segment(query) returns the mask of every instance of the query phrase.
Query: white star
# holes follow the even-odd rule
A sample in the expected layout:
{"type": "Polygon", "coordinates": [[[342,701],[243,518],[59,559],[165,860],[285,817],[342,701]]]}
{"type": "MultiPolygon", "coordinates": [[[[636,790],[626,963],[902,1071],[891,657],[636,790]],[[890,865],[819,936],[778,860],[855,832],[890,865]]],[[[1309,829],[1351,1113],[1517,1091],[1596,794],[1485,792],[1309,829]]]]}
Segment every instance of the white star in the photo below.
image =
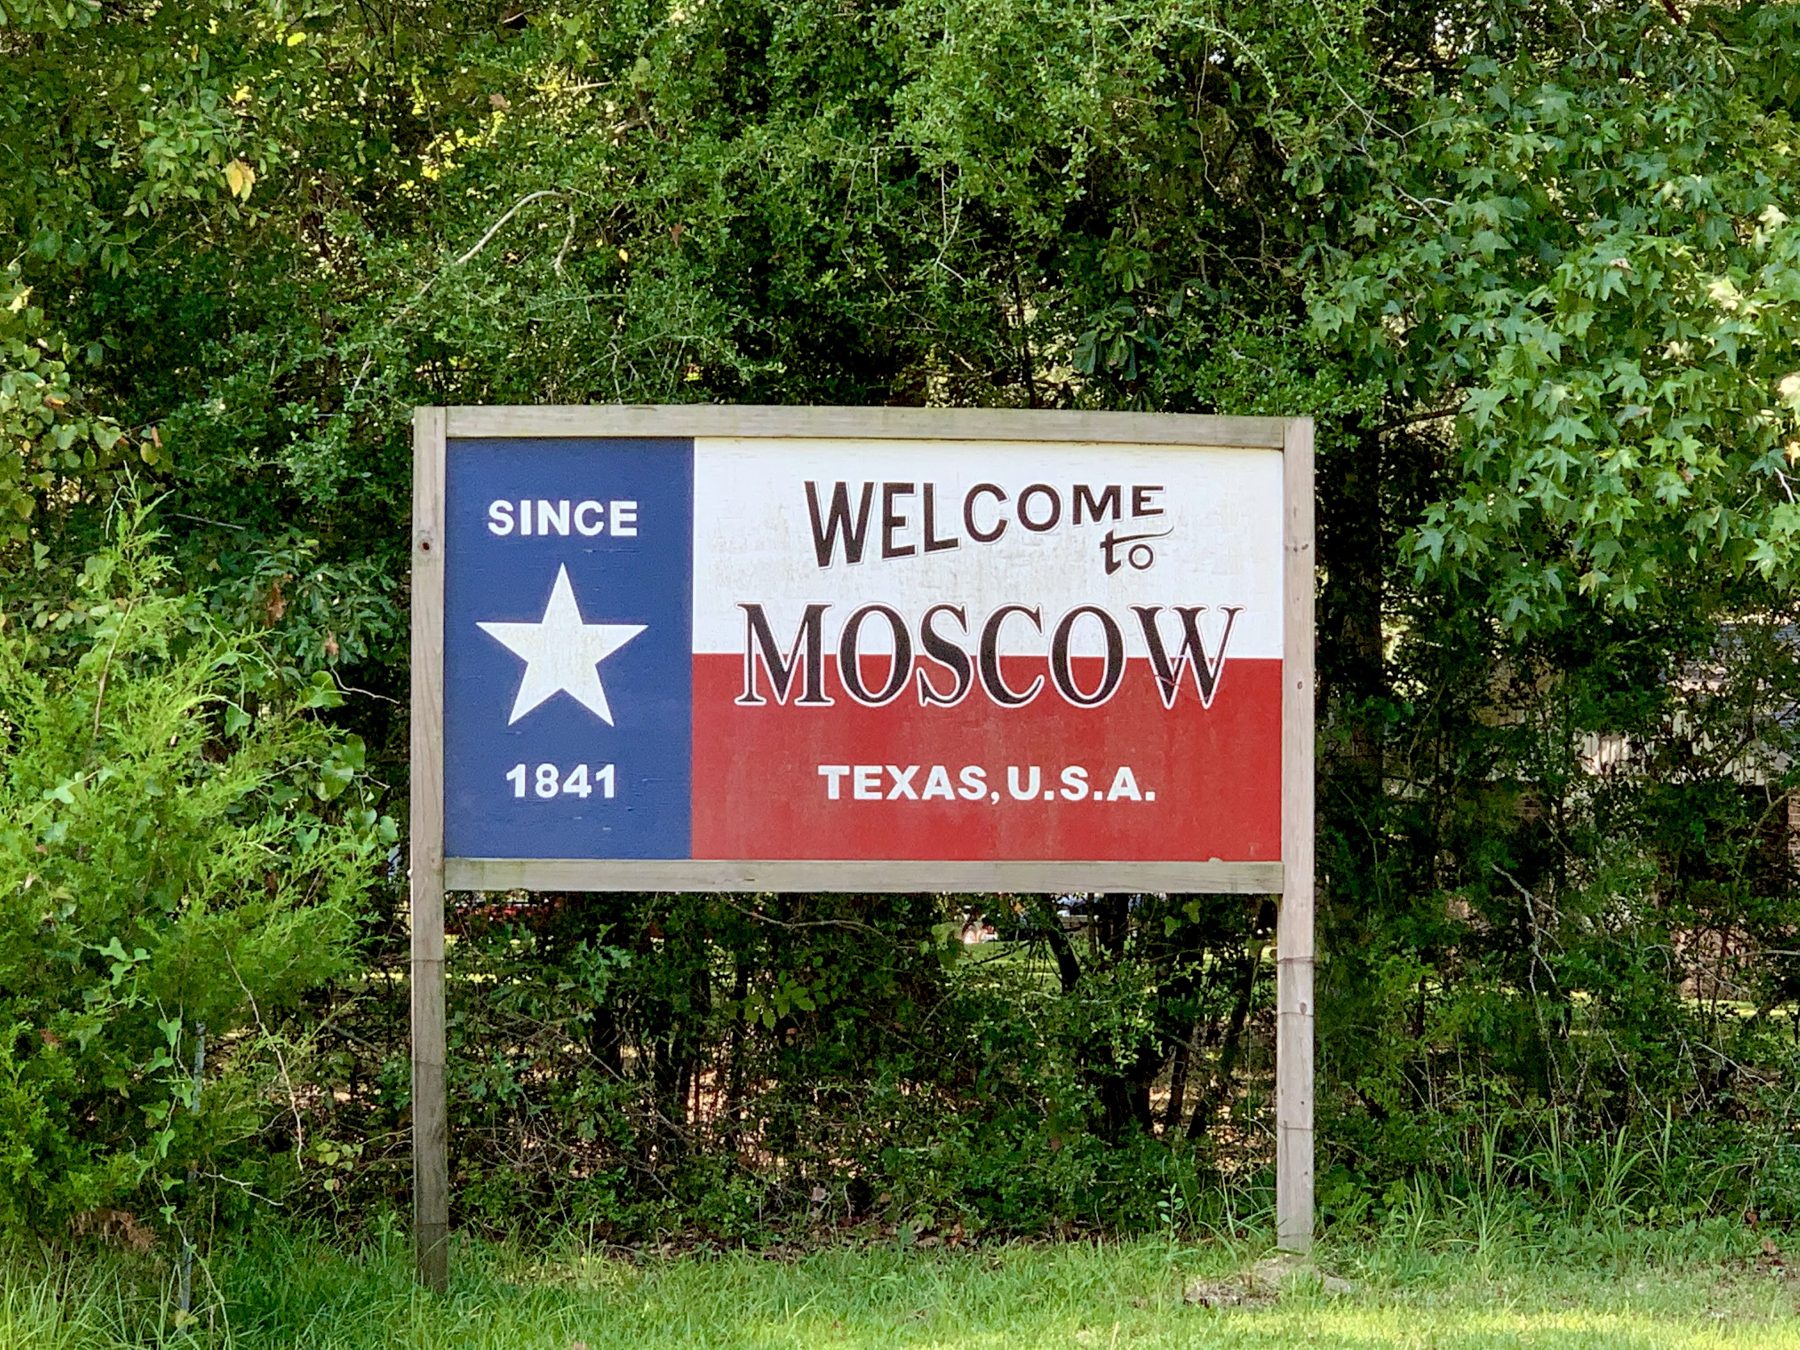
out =
{"type": "Polygon", "coordinates": [[[477,626],[527,662],[509,719],[509,726],[559,692],[566,692],[610,726],[614,718],[597,670],[598,664],[645,630],[645,625],[583,623],[565,565],[559,571],[542,619],[537,623],[481,622],[477,626]]]}

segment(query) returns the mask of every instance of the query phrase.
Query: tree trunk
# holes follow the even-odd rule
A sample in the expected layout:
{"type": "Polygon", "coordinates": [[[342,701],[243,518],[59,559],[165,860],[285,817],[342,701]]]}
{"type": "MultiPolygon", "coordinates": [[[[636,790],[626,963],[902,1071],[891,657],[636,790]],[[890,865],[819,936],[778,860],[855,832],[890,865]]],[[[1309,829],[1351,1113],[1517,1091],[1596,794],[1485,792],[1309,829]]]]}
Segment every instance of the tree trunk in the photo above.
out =
{"type": "Polygon", "coordinates": [[[1188,1035],[1177,1043],[1171,1061],[1169,1098],[1164,1115],[1163,1128],[1165,1136],[1172,1137],[1180,1127],[1185,1111],[1185,1098],[1193,1041],[1198,1028],[1190,1026],[1188,1035]]]}
{"type": "Polygon", "coordinates": [[[1208,1132],[1214,1114],[1229,1096],[1240,1054],[1253,995],[1263,936],[1274,922],[1275,904],[1273,898],[1265,898],[1252,925],[1238,977],[1234,1000],[1213,1079],[1197,1102],[1188,1130],[1190,1140],[1199,1140],[1208,1132]]]}
{"type": "Polygon", "coordinates": [[[742,1010],[747,996],[747,963],[740,952],[734,959],[735,972],[732,993],[733,1004],[739,1011],[730,1028],[725,1056],[725,1094],[721,1112],[725,1132],[723,1137],[724,1151],[728,1157],[735,1157],[741,1146],[743,1119],[745,1020],[742,1010]]]}

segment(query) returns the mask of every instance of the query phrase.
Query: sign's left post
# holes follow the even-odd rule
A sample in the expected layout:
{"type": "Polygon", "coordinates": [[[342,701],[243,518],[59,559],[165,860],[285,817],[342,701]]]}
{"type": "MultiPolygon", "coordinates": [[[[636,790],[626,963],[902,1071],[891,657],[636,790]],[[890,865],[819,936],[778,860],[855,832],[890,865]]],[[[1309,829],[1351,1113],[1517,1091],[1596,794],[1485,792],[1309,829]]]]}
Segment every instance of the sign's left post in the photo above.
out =
{"type": "Polygon", "coordinates": [[[446,1289],[448,1274],[448,1175],[445,1077],[443,712],[445,470],[447,414],[442,406],[415,409],[411,619],[410,811],[410,963],[415,1256],[418,1282],[436,1291],[446,1289]]]}

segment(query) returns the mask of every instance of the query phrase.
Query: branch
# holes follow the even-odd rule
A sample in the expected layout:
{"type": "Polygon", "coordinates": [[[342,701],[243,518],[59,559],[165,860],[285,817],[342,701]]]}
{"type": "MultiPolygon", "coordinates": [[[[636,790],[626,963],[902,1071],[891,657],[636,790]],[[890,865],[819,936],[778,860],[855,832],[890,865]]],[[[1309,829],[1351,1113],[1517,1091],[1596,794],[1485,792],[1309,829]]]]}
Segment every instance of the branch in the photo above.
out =
{"type": "MultiPolygon", "coordinates": [[[[560,190],[538,190],[524,196],[496,221],[470,249],[449,264],[449,268],[460,267],[474,258],[486,245],[521,209],[532,201],[547,197],[562,197],[566,195],[560,190]]],[[[563,251],[559,251],[554,268],[560,272],[562,259],[569,242],[565,240],[563,251]]],[[[421,287],[419,295],[423,295],[425,290],[447,268],[442,270],[421,287]]],[[[574,219],[573,208],[569,205],[570,219],[570,238],[574,230],[574,219]]]]}
{"type": "Polygon", "coordinates": [[[303,1149],[305,1141],[305,1129],[294,1086],[280,1044],[263,1020],[256,998],[237,969],[229,948],[222,943],[220,949],[232,974],[249,1003],[255,1023],[273,1052],[281,1079],[287,1093],[289,1108],[295,1122],[296,1134],[294,1151],[296,1167],[303,1170],[303,1149]]]}
{"type": "Polygon", "coordinates": [[[1461,409],[1460,402],[1456,405],[1427,412],[1408,415],[1376,426],[1373,430],[1374,434],[1383,434],[1410,426],[1432,421],[1442,420],[1456,416],[1461,409]]]}
{"type": "Polygon", "coordinates": [[[111,664],[124,631],[126,623],[137,603],[134,597],[127,605],[119,620],[113,639],[103,663],[96,690],[92,735],[96,740],[100,734],[104,701],[111,664]]]}
{"type": "MultiPolygon", "coordinates": [[[[560,275],[576,229],[576,217],[573,205],[567,200],[569,191],[561,189],[544,189],[529,193],[522,197],[493,224],[471,248],[427,278],[412,296],[385,326],[391,329],[407,316],[418,302],[424,298],[431,286],[447,272],[472,260],[521,209],[533,201],[548,197],[562,198],[568,212],[569,222],[565,238],[553,262],[553,270],[560,275]]],[[[371,346],[342,406],[347,409],[353,403],[375,358],[375,352],[371,346]]]]}

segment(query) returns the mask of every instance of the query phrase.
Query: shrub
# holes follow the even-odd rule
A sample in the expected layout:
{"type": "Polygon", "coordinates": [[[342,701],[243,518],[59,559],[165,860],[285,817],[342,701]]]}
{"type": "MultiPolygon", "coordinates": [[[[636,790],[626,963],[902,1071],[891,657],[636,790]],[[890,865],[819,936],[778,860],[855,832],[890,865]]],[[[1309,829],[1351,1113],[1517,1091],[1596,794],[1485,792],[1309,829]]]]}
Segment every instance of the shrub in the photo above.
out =
{"type": "Polygon", "coordinates": [[[257,1138],[274,1106],[269,1089],[286,1075],[279,1036],[298,997],[346,965],[358,899],[388,825],[346,791],[359,777],[361,745],[306,714],[337,699],[329,683],[280,696],[260,665],[253,636],[219,632],[173,589],[141,511],[123,512],[111,546],[87,561],[64,608],[40,608],[29,625],[0,614],[0,1229],[103,1225],[146,1231],[149,1205],[171,1219],[186,1187],[217,1178],[260,1184],[257,1138]]]}

